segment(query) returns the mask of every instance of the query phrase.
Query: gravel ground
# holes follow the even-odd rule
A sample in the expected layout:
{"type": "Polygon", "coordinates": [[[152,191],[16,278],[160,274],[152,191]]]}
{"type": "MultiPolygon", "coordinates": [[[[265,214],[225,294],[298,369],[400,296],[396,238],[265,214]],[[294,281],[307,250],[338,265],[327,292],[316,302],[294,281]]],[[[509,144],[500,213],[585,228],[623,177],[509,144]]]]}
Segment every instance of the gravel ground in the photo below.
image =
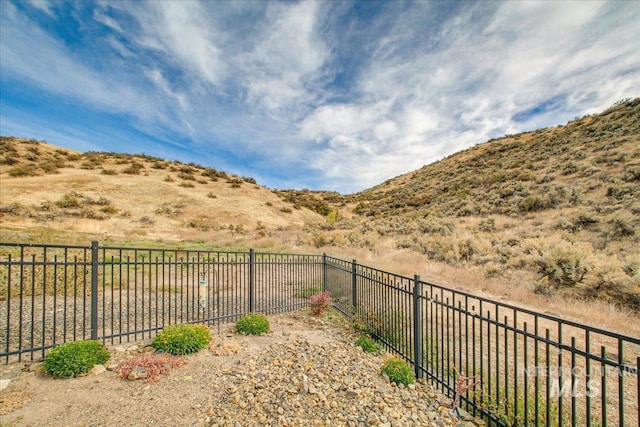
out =
{"type": "Polygon", "coordinates": [[[226,326],[220,336],[213,330],[213,342],[209,349],[187,357],[184,366],[175,369],[155,383],[118,379],[116,373],[118,364],[137,353],[144,352],[146,343],[111,348],[114,357],[105,365],[112,370],[73,379],[62,380],[43,374],[40,365],[10,365],[2,369],[4,379],[13,378],[0,395],[0,420],[3,426],[315,426],[474,426],[484,424],[477,420],[451,418],[449,410],[450,401],[428,384],[420,383],[406,387],[394,385],[379,373],[385,354],[366,354],[354,344],[357,337],[337,314],[318,319],[301,312],[269,316],[272,332],[261,337],[250,337],[233,334],[231,326],[226,326]]]}

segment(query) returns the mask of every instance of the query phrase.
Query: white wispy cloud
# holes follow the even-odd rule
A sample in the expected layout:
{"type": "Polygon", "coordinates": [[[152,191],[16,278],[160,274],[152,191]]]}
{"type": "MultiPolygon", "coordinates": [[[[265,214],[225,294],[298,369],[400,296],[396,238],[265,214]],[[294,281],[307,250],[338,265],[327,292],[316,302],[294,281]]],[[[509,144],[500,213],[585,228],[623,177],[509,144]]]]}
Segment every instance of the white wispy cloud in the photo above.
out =
{"type": "Polygon", "coordinates": [[[495,136],[561,123],[575,116],[600,111],[619,99],[640,94],[640,7],[637,2],[399,2],[361,3],[337,2],[216,2],[166,1],[158,2],[99,2],[87,7],[72,2],[70,18],[53,4],[32,2],[51,22],[25,13],[22,5],[2,2],[1,64],[3,84],[16,81],[59,96],[65,103],[76,102],[103,114],[123,116],[122,133],[128,128],[169,144],[216,166],[261,178],[268,185],[337,189],[344,192],[360,190],[495,136]],[[82,20],[70,42],[48,28],[61,18],[82,20]]]}

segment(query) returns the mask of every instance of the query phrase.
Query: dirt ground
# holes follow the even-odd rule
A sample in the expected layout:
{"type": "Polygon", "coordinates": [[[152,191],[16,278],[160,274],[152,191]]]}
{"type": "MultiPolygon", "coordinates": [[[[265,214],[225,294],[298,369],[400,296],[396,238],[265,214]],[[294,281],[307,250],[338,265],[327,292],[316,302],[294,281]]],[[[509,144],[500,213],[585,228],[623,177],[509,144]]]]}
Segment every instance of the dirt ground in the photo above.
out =
{"type": "MultiPolygon", "coordinates": [[[[157,425],[158,420],[165,425],[171,425],[173,419],[181,426],[191,415],[195,422],[198,418],[198,411],[204,407],[203,402],[216,393],[200,379],[214,379],[217,371],[237,366],[248,357],[273,344],[280,345],[300,339],[306,340],[312,343],[329,342],[338,338],[332,330],[337,319],[316,319],[303,312],[269,316],[271,330],[268,334],[258,337],[233,334],[233,325],[223,325],[220,337],[214,329],[211,350],[203,350],[197,354],[186,357],[187,363],[154,383],[148,384],[141,380],[131,381],[117,378],[116,372],[93,373],[83,377],[68,379],[59,379],[47,374],[37,365],[33,366],[15,365],[3,368],[4,372],[19,369],[23,370],[0,394],[0,421],[2,426],[28,426],[103,425],[101,420],[110,419],[110,425],[129,425],[133,419],[136,425],[157,425]]],[[[108,364],[119,357],[114,347],[109,349],[115,354],[108,364]]],[[[122,345],[129,348],[137,343],[122,345]]]]}

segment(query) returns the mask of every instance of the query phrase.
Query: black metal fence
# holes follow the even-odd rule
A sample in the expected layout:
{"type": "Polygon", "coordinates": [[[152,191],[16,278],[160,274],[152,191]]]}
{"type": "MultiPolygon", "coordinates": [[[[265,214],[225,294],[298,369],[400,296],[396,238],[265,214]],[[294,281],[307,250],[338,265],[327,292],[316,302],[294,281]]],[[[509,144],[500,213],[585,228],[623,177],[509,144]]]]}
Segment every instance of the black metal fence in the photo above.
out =
{"type": "Polygon", "coordinates": [[[323,257],[316,255],[299,255],[244,252],[204,251],[102,247],[94,241],[91,246],[75,246],[0,244],[0,356],[5,363],[42,358],[48,349],[64,342],[85,339],[97,339],[111,344],[149,338],[166,325],[189,322],[212,325],[235,320],[244,314],[256,311],[271,313],[297,309],[306,305],[308,296],[322,289],[323,257]]]}
{"type": "Polygon", "coordinates": [[[333,297],[335,306],[382,342],[386,347],[414,365],[417,378],[424,377],[452,398],[458,390],[460,406],[491,425],[510,426],[639,426],[640,388],[640,337],[630,337],[425,282],[418,275],[409,278],[331,257],[326,257],[327,288],[333,297]]]}
{"type": "Polygon", "coordinates": [[[460,406],[494,426],[639,426],[640,388],[640,338],[615,333],[425,282],[418,276],[406,277],[325,255],[302,255],[238,252],[101,247],[95,242],[90,246],[0,244],[0,356],[5,363],[43,357],[49,348],[67,341],[92,338],[112,344],[149,338],[166,325],[187,322],[219,325],[254,311],[269,313],[294,310],[306,305],[308,296],[325,289],[331,292],[335,307],[383,343],[385,347],[414,365],[417,376],[426,378],[446,394],[459,399],[460,406]]]}

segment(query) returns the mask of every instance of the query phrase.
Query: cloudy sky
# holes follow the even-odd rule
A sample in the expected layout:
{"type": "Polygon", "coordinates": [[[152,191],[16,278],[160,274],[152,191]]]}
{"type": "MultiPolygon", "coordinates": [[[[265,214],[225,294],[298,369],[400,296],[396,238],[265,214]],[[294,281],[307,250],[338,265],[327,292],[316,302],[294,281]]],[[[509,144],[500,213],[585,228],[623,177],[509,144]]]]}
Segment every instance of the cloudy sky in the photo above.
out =
{"type": "Polygon", "coordinates": [[[1,0],[0,5],[0,134],[38,138],[73,149],[140,153],[201,164],[243,176],[251,176],[267,187],[325,189],[348,193],[361,190],[496,136],[566,123],[577,116],[599,112],[623,98],[640,96],[640,2],[619,0],[604,2],[449,1],[389,2],[313,1],[309,2],[247,1],[152,1],[50,2],[1,0]]]}

